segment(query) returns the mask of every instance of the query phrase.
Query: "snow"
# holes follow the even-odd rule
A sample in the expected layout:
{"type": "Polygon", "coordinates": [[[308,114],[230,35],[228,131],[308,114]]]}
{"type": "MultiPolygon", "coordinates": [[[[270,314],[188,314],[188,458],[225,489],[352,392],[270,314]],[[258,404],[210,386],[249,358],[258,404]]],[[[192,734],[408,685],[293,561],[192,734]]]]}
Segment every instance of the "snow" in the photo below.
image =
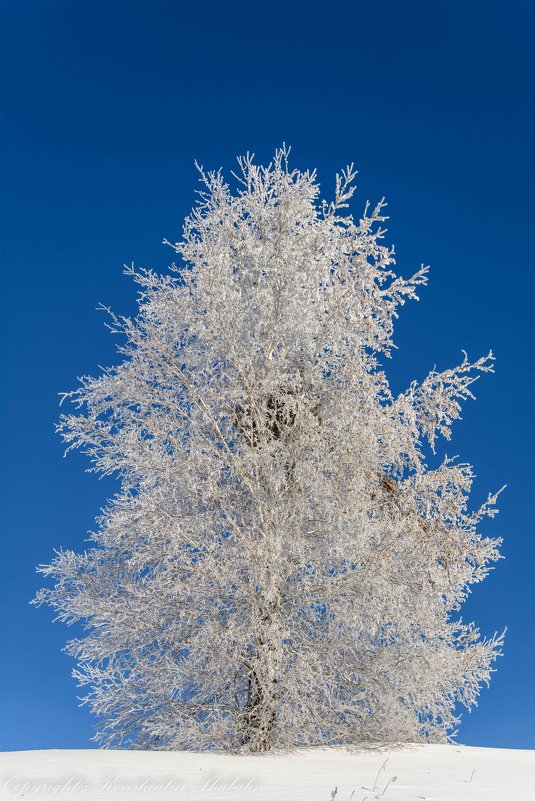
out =
{"type": "Polygon", "coordinates": [[[104,800],[183,801],[208,799],[216,801],[330,801],[336,787],[335,801],[373,801],[380,798],[389,801],[503,801],[535,798],[535,751],[481,748],[452,745],[417,745],[398,749],[358,751],[339,748],[304,749],[291,752],[241,756],[213,752],[96,750],[56,750],[7,752],[0,755],[0,799],[50,799],[100,801],[104,800]]]}

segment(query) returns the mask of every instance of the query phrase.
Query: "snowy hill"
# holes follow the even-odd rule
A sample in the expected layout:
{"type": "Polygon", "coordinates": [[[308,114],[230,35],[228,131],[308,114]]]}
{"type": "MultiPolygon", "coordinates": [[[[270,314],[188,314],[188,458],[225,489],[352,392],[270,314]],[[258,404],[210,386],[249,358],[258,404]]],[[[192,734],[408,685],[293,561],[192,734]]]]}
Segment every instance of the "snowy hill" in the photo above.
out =
{"type": "Polygon", "coordinates": [[[237,756],[209,753],[83,750],[61,750],[8,752],[0,755],[0,798],[65,801],[83,799],[87,801],[142,801],[203,801],[252,801],[331,801],[336,787],[335,801],[373,801],[380,798],[389,801],[529,801],[535,797],[535,751],[479,748],[451,745],[426,745],[386,751],[350,752],[344,749],[303,749],[290,754],[271,753],[255,756],[237,756]]]}

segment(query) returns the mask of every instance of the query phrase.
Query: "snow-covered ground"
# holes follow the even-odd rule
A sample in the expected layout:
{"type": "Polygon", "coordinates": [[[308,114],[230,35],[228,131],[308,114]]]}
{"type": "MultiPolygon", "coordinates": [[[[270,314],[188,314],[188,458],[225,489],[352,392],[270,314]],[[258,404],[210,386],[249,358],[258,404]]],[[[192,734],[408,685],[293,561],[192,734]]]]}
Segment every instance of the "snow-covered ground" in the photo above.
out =
{"type": "Polygon", "coordinates": [[[287,801],[331,801],[336,787],[335,801],[373,801],[378,798],[387,801],[519,801],[535,799],[535,751],[479,748],[450,745],[425,745],[385,751],[349,752],[343,749],[307,749],[288,754],[271,753],[257,756],[237,756],[210,753],[83,750],[62,750],[7,752],[0,755],[0,798],[7,799],[114,801],[287,801]]]}

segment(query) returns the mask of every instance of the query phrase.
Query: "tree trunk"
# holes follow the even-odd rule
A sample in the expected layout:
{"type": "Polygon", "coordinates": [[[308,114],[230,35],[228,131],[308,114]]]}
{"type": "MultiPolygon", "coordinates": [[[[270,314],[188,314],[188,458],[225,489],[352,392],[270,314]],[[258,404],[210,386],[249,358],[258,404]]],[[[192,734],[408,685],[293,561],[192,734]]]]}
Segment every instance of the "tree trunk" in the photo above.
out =
{"type": "Polygon", "coordinates": [[[249,752],[265,752],[271,749],[272,742],[273,726],[275,718],[274,699],[275,680],[271,679],[272,688],[266,688],[255,668],[249,673],[247,707],[245,718],[245,731],[243,742],[249,752]]]}
{"type": "Polygon", "coordinates": [[[276,628],[273,614],[275,610],[262,614],[263,636],[258,638],[254,653],[247,664],[248,678],[248,689],[244,721],[244,730],[242,745],[250,752],[263,752],[271,750],[274,723],[275,719],[277,673],[279,666],[279,644],[275,635],[276,628]]]}

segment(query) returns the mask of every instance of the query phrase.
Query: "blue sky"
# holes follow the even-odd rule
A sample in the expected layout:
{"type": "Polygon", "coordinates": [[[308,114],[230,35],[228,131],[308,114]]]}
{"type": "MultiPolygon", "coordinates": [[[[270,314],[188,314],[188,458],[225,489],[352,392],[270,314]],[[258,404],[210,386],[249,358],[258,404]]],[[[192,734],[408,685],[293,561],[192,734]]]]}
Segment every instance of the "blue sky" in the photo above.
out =
{"type": "Polygon", "coordinates": [[[126,314],[135,312],[135,288],[121,272],[125,262],[165,270],[172,257],[160,241],[179,238],[182,220],[194,201],[197,177],[193,161],[231,171],[235,156],[252,150],[262,162],[284,141],[291,145],[294,165],[317,168],[325,195],[332,193],[335,170],[354,160],[360,172],[354,210],[385,195],[390,206],[389,240],[396,244],[398,271],[407,276],[423,262],[431,264],[430,285],[400,313],[390,375],[395,392],[436,365],[441,369],[459,362],[462,347],[474,358],[494,348],[497,374],[481,378],[446,450],[475,465],[474,504],[505,483],[500,516],[486,525],[486,533],[504,537],[504,559],[482,585],[476,585],[462,617],[475,619],[486,634],[508,627],[505,649],[490,689],[482,692],[478,709],[464,715],[458,741],[473,745],[535,748],[533,667],[535,655],[532,579],[535,560],[533,530],[532,320],[533,290],[533,63],[534,5],[528,2],[418,2],[346,3],[184,4],[159,0],[64,1],[4,0],[2,57],[3,126],[2,163],[2,449],[2,610],[5,650],[1,669],[2,749],[91,747],[92,721],[86,709],[77,706],[71,659],[60,652],[70,630],[28,603],[41,582],[34,565],[49,561],[54,547],[81,549],[94,518],[115,484],[85,473],[86,461],[77,453],[64,460],[62,446],[54,431],[60,391],[74,388],[78,376],[115,362],[115,344],[95,308],[100,302],[126,314]]]}

